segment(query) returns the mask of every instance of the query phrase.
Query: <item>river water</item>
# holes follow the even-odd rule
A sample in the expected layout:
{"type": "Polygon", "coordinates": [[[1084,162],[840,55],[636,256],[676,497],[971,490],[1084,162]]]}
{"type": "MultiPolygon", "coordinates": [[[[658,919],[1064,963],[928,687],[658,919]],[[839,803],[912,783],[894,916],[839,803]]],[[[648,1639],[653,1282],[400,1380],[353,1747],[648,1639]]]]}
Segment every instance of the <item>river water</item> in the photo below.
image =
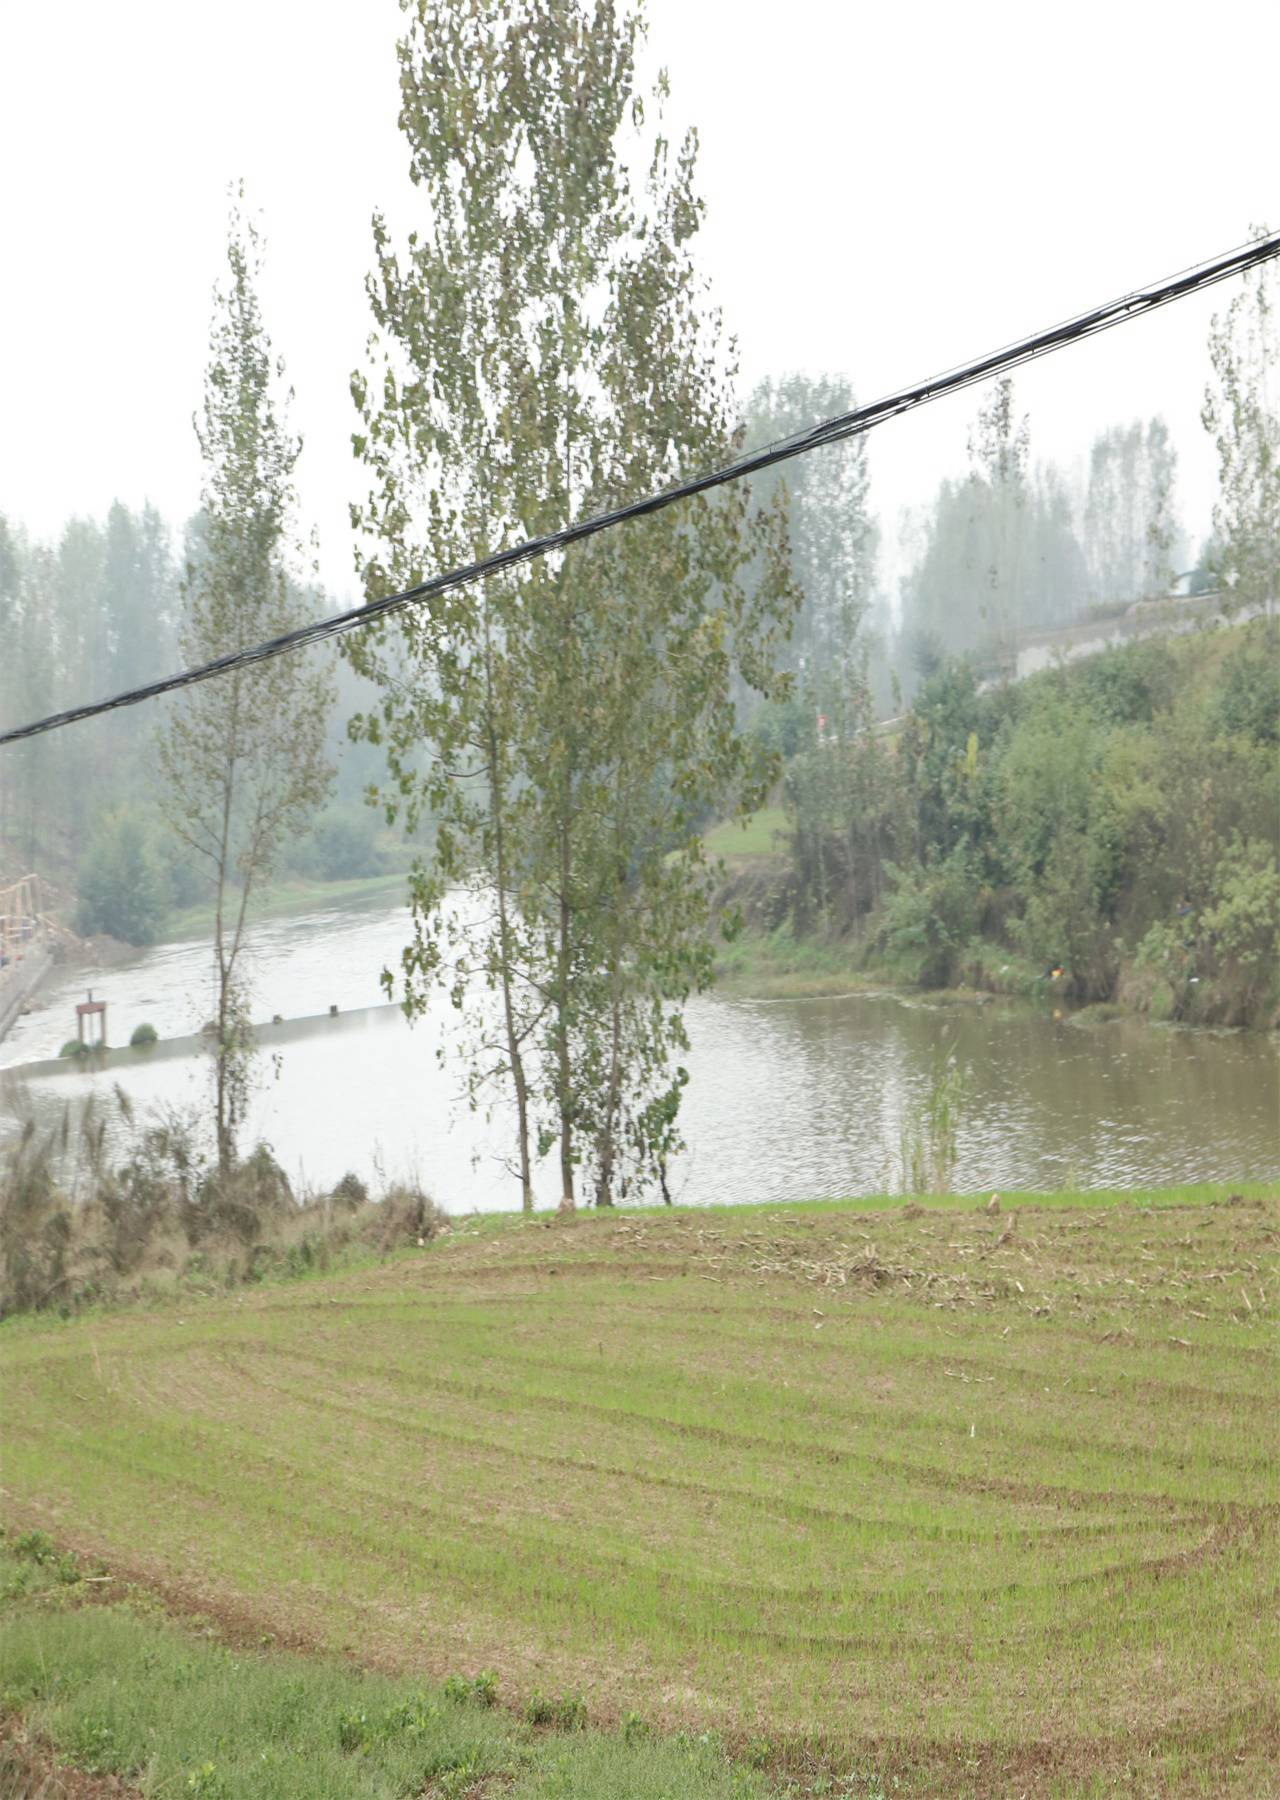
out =
{"type": "MultiPolygon", "coordinates": [[[[1132,1019],[1088,1028],[1023,1005],[937,1006],[890,993],[800,1000],[730,999],[712,993],[689,1006],[690,1079],[681,1120],[689,1148],[672,1167],[673,1194],[689,1204],[847,1195],[896,1189],[903,1126],[919,1116],[940,1045],[953,1046],[965,1078],[955,1186],[962,1191],[1267,1179],[1280,1175],[1279,1048],[1272,1037],[1151,1027],[1132,1019]]],[[[337,909],[261,924],[253,934],[254,1017],[292,1021],[264,1029],[257,1098],[246,1139],[265,1138],[292,1177],[319,1189],[351,1169],[370,1182],[415,1175],[449,1211],[518,1205],[518,1191],[505,1165],[510,1152],[508,1116],[471,1113],[462,1100],[455,1017],[447,1002],[411,1027],[379,990],[380,971],[396,963],[406,935],[406,912],[383,903],[369,909],[337,909]]],[[[24,1083],[40,1118],[53,1119],[66,1101],[119,1084],[141,1110],[208,1103],[208,1057],[190,1042],[163,1042],[152,1052],[115,1051],[98,1071],[49,1062],[75,1030],[74,1006],[89,985],[108,1005],[109,1039],[121,1045],[144,1019],[171,1041],[196,1032],[212,1008],[208,944],[182,943],[156,947],[110,973],[66,975],[45,986],[39,1009],[20,1021],[0,1047],[0,1065],[24,1083]]],[[[559,1198],[550,1158],[537,1184],[541,1204],[559,1198]]]]}

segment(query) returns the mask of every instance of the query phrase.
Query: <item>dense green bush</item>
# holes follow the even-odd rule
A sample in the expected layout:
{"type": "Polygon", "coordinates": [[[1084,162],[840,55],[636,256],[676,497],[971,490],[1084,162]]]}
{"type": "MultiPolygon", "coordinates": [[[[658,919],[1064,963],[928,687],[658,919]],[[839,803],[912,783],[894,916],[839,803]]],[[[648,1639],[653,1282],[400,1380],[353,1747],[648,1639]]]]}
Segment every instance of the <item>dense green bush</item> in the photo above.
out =
{"type": "Polygon", "coordinates": [[[980,897],[966,852],[959,848],[944,860],[910,869],[886,868],[894,890],[882,909],[880,940],[885,954],[911,979],[928,988],[951,985],[962,963],[965,949],[976,930],[980,897]]]}
{"type": "Polygon", "coordinates": [[[1153,639],[1132,644],[1117,654],[1103,654],[1084,659],[1074,673],[1073,686],[1079,700],[1100,725],[1148,724],[1172,703],[1178,663],[1177,654],[1166,639],[1153,639]]]}
{"type": "Polygon", "coordinates": [[[104,933],[133,945],[148,945],[156,940],[167,908],[168,890],[165,873],[146,822],[127,806],[105,816],[96,827],[76,876],[80,900],[76,923],[81,935],[104,933]]]}
{"type": "Polygon", "coordinates": [[[1280,639],[1270,621],[1259,621],[1259,629],[1250,628],[1243,642],[1224,662],[1221,685],[1214,701],[1211,717],[1218,731],[1246,736],[1258,744],[1276,744],[1280,739],[1280,639]]]}
{"type": "Polygon", "coordinates": [[[370,808],[358,802],[335,802],[322,813],[292,856],[292,864],[298,873],[320,880],[344,880],[379,874],[385,870],[386,861],[378,842],[378,822],[370,808]]]}

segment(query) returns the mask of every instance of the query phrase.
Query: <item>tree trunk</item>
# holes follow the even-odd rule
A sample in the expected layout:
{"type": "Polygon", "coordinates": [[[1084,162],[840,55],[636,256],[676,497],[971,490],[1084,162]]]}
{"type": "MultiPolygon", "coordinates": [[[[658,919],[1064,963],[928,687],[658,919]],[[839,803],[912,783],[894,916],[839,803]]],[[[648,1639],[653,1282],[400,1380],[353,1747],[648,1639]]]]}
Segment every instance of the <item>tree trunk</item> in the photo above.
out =
{"type": "MultiPolygon", "coordinates": [[[[224,1180],[230,1174],[234,1161],[234,1146],[232,1129],[229,1117],[229,1056],[227,1040],[227,1009],[229,986],[219,947],[217,1028],[215,1074],[215,1127],[219,1177],[224,1180]]],[[[221,905],[219,901],[218,931],[221,937],[221,905]]]]}
{"type": "Polygon", "coordinates": [[[239,679],[233,675],[230,740],[226,747],[226,759],[223,767],[221,823],[216,871],[215,918],[215,952],[218,984],[216,1025],[215,1122],[219,1178],[224,1181],[230,1175],[235,1159],[234,1133],[231,1118],[230,1047],[228,1043],[228,1014],[231,995],[232,959],[226,955],[224,911],[230,854],[232,818],[235,793],[235,769],[237,756],[239,679]]]}
{"type": "Polygon", "coordinates": [[[569,875],[567,829],[561,828],[561,890],[559,898],[559,936],[557,960],[557,1005],[558,1015],[556,1031],[557,1074],[557,1098],[560,1128],[560,1163],[563,1200],[571,1207],[574,1203],[573,1116],[572,1077],[569,1038],[569,949],[570,911],[567,892],[569,875]]]}
{"type": "Polygon", "coordinates": [[[520,1039],[516,1026],[513,992],[513,955],[507,885],[508,877],[505,840],[505,789],[499,769],[497,735],[492,706],[492,649],[486,615],[486,681],[490,702],[486,712],[486,732],[489,747],[490,799],[493,823],[499,924],[501,977],[504,1018],[508,1055],[516,1097],[518,1142],[523,1213],[533,1212],[528,1120],[528,1092],[520,1039]]]}
{"type": "MultiPolygon", "coordinates": [[[[616,941],[613,947],[613,967],[612,971],[610,1065],[603,1122],[599,1138],[597,1161],[599,1166],[596,1201],[597,1207],[613,1205],[613,1174],[616,1152],[617,1119],[621,1087],[621,958],[616,941]]],[[[619,904],[625,903],[625,895],[620,893],[619,904]]]]}
{"type": "Polygon", "coordinates": [[[503,1007],[508,1053],[516,1099],[518,1143],[523,1213],[531,1213],[534,1206],[529,1147],[528,1106],[528,1090],[520,1040],[514,1014],[508,905],[504,884],[505,879],[501,829],[495,824],[499,904],[499,925],[501,946],[503,1007]]]}

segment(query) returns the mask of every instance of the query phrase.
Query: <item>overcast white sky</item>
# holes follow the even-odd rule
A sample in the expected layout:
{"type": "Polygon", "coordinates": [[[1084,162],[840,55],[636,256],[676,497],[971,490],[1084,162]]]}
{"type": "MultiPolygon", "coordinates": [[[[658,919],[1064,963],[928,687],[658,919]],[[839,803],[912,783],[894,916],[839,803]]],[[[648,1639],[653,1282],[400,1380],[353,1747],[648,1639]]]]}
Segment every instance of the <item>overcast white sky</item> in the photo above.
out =
{"type": "MultiPolygon", "coordinates": [[[[670,68],[675,116],[700,125],[707,218],[702,258],[741,354],[744,382],[795,368],[846,372],[867,399],[1237,244],[1252,220],[1280,220],[1280,146],[1276,100],[1280,13],[1273,0],[1219,0],[1213,7],[1089,0],[1078,6],[750,0],[649,0],[651,54],[670,68]]],[[[395,0],[221,0],[216,8],[156,0],[47,0],[8,7],[0,31],[0,164],[2,188],[0,509],[45,536],[73,512],[101,515],[115,495],[181,520],[196,504],[200,474],[190,419],[199,398],[213,282],[222,262],[227,181],[243,174],[269,236],[266,320],[298,393],[294,419],[307,440],[298,480],[305,522],[320,529],[323,575],[335,596],[353,589],[346,505],[354,487],[347,380],[367,332],[363,291],[372,207],[411,221],[413,201],[396,132],[395,0]]],[[[1184,513],[1198,535],[1213,503],[1213,453],[1198,422],[1209,316],[1231,292],[1224,287],[1053,358],[1018,377],[1036,453],[1070,463],[1104,424],[1163,411],[1180,446],[1184,513]]],[[[972,392],[882,429],[870,439],[875,498],[891,534],[898,508],[926,500],[940,475],[962,467],[972,392]]]]}

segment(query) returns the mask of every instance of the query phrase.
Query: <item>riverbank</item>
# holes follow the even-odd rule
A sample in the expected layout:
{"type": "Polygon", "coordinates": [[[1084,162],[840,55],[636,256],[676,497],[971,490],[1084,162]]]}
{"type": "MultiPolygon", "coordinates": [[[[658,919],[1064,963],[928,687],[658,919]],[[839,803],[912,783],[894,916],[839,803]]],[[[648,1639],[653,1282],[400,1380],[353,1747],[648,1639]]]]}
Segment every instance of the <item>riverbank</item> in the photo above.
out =
{"type": "Polygon", "coordinates": [[[854,974],[922,989],[1025,994],[1061,969],[1053,995],[1058,1007],[1095,1003],[1170,1023],[1266,1031],[1280,1025],[1280,877],[1274,796],[1280,772],[1280,682],[1275,621],[1259,618],[1195,636],[1127,645],[1000,687],[983,687],[966,664],[947,664],[923,685],[891,748],[872,736],[808,738],[785,768],[785,826],[718,827],[708,841],[725,856],[724,904],[738,906],[752,933],[770,935],[782,924],[823,941],[826,965],[766,970],[774,993],[811,992],[815,973],[846,989],[854,974]]]}
{"type": "MultiPolygon", "coordinates": [[[[135,963],[151,949],[212,939],[214,908],[210,902],[168,913],[154,946],[137,946],[102,934],[79,940],[70,929],[61,930],[55,953],[43,953],[21,979],[0,987],[0,1041],[22,1015],[41,1008],[43,992],[71,973],[84,978],[86,987],[92,986],[95,978],[135,963]]],[[[275,885],[254,902],[253,925],[337,909],[357,910],[382,903],[391,904],[406,899],[407,876],[404,870],[338,881],[289,880],[275,885]]],[[[73,893],[64,894],[58,915],[64,924],[74,913],[77,902],[73,893]]]]}
{"type": "MultiPolygon", "coordinates": [[[[899,968],[871,961],[865,943],[856,939],[833,940],[816,935],[799,937],[785,924],[771,931],[747,927],[731,942],[720,947],[716,959],[717,984],[726,994],[743,998],[803,998],[889,992],[901,998],[932,1005],[986,1005],[997,999],[1062,1003],[1051,979],[1024,959],[1000,947],[978,943],[971,945],[965,970],[967,984],[944,988],[927,988],[912,980],[899,968]]],[[[1097,1018],[1107,1009],[1092,1007],[1075,1010],[1097,1018]]]]}
{"type": "MultiPolygon", "coordinates": [[[[982,1199],[471,1219],[378,1265],[58,1323],[15,1319],[0,1334],[9,1423],[4,1513],[11,1531],[38,1530],[183,1610],[414,1683],[492,1674],[503,1720],[527,1719],[535,1695],[579,1698],[590,1725],[606,1731],[632,1714],[657,1734],[716,1732],[791,1792],[1051,1796],[1123,1785],[1137,1755],[1151,1793],[1261,1794],[1280,1745],[1280,1655],[1267,1596],[1279,1543],[1273,1496],[1279,1471],[1268,1437],[1280,1209],[1273,1188],[982,1199]]],[[[78,1680],[68,1641],[59,1692],[28,1695],[50,1737],[58,1712],[108,1725],[127,1765],[166,1698],[78,1680]]],[[[363,1711],[373,1739],[393,1702],[332,1706],[330,1748],[342,1713],[363,1711]]],[[[224,1791],[247,1796],[300,1791],[237,1778],[224,1791]]]]}
{"type": "MultiPolygon", "coordinates": [[[[771,930],[747,924],[732,942],[717,947],[716,978],[717,989],[732,998],[797,999],[891,993],[906,1001],[935,1007],[986,1006],[996,1002],[1033,1005],[1074,1026],[1095,1027],[1125,1018],[1192,1029],[1221,1030],[1212,988],[1191,986],[1180,1000],[1171,984],[1157,973],[1129,963],[1122,970],[1113,999],[1072,1005],[1050,972],[1005,946],[974,939],[956,960],[961,981],[946,987],[923,986],[906,967],[877,960],[866,941],[852,936],[836,940],[819,935],[797,936],[788,924],[771,930]]],[[[1230,1028],[1271,1035],[1280,1029],[1280,1008],[1266,1003],[1251,1023],[1230,1028]]],[[[758,864],[751,880],[757,881],[761,872],[758,864]]]]}
{"type": "MultiPolygon", "coordinates": [[[[339,907],[353,908],[383,900],[391,903],[407,896],[407,870],[402,870],[338,881],[292,880],[278,882],[253,901],[254,922],[276,919],[339,907]]],[[[212,935],[215,911],[211,902],[169,913],[158,942],[176,943],[212,935]]]]}

